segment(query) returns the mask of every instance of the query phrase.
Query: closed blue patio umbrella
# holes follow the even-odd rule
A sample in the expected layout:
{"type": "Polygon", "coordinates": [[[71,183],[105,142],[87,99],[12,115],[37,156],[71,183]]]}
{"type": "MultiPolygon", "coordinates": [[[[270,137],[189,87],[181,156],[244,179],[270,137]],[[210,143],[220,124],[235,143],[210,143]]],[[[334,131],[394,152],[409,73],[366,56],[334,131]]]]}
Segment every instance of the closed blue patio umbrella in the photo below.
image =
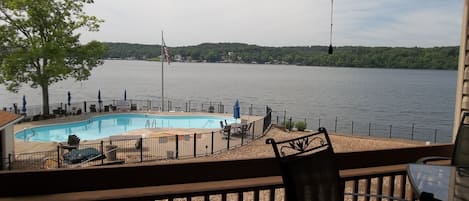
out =
{"type": "Polygon", "coordinates": [[[127,93],[125,88],[124,95],[124,101],[128,100],[127,99],[127,93]]]}
{"type": "Polygon", "coordinates": [[[102,102],[100,88],[98,91],[98,98],[99,110],[101,113],[101,108],[102,102]]]}
{"type": "Polygon", "coordinates": [[[27,104],[25,95],[23,95],[23,99],[22,102],[23,100],[22,105],[22,113],[25,114],[26,114],[26,104],[27,104]]]}
{"type": "Polygon", "coordinates": [[[237,99],[233,108],[233,118],[238,119],[240,118],[240,109],[239,102],[237,99]]]}
{"type": "Polygon", "coordinates": [[[68,103],[67,103],[70,108],[71,102],[71,95],[70,91],[67,92],[68,98],[68,103]]]}

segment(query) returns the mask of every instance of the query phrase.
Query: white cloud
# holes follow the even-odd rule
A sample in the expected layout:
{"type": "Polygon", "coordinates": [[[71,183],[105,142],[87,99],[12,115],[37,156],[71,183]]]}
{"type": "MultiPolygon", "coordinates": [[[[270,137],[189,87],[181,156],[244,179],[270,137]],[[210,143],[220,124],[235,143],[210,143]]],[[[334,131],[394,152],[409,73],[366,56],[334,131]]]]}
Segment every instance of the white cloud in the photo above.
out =
{"type": "MultiPolygon", "coordinates": [[[[330,11],[330,0],[294,0],[290,1],[272,0],[135,0],[96,0],[95,4],[87,7],[88,14],[97,16],[106,20],[99,33],[83,33],[83,42],[95,39],[103,41],[126,42],[153,44],[159,43],[161,36],[160,31],[165,29],[165,38],[169,46],[195,45],[204,42],[238,42],[271,46],[316,45],[329,45],[330,11]]],[[[459,44],[462,0],[455,0],[439,3],[435,0],[414,0],[410,1],[402,0],[335,0],[333,45],[409,46],[434,46],[455,45],[459,44]]]]}
{"type": "Polygon", "coordinates": [[[382,8],[381,13],[375,12],[365,12],[355,14],[353,19],[345,18],[339,22],[349,23],[341,27],[337,34],[337,42],[346,45],[360,45],[383,46],[422,46],[426,47],[431,46],[439,46],[458,45],[460,40],[460,35],[462,15],[462,9],[453,7],[445,8],[411,6],[404,8],[402,6],[392,7],[388,7],[376,4],[372,9],[382,8]]]}

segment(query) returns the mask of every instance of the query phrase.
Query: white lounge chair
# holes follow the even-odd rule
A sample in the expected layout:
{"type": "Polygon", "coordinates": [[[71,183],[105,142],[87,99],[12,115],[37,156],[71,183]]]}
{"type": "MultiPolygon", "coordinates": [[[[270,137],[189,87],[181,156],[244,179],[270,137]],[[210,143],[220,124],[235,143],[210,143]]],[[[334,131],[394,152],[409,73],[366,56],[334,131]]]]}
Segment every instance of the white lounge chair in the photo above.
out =
{"type": "Polygon", "coordinates": [[[118,101],[116,104],[116,110],[119,111],[130,111],[131,107],[131,106],[130,102],[126,101],[118,101]]]}

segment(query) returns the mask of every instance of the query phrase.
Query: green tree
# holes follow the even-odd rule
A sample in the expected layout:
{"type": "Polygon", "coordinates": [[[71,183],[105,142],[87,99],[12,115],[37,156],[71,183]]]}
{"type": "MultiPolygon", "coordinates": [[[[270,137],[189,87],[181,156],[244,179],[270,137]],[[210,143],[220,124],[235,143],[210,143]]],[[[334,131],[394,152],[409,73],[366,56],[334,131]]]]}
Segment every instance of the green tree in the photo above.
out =
{"type": "Polygon", "coordinates": [[[93,3],[93,0],[0,0],[0,83],[6,85],[9,91],[17,92],[23,84],[28,84],[33,88],[42,87],[43,115],[49,115],[49,85],[71,77],[78,81],[87,79],[90,75],[90,71],[95,67],[102,64],[102,57],[106,50],[106,45],[99,42],[93,41],[83,45],[79,40],[79,30],[98,31],[101,20],[86,14],[83,10],[83,5],[93,3]]]}

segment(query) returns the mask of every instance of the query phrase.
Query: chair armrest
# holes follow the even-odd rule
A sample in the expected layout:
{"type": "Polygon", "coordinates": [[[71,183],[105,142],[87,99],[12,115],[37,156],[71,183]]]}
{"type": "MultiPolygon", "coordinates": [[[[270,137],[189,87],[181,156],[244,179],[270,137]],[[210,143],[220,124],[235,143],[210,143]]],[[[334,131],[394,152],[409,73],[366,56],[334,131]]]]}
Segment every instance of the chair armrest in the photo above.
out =
{"type": "Polygon", "coordinates": [[[431,156],[429,157],[424,157],[417,160],[416,163],[422,164],[426,164],[428,162],[435,161],[446,160],[450,160],[450,158],[448,157],[435,156],[431,156]]]}

